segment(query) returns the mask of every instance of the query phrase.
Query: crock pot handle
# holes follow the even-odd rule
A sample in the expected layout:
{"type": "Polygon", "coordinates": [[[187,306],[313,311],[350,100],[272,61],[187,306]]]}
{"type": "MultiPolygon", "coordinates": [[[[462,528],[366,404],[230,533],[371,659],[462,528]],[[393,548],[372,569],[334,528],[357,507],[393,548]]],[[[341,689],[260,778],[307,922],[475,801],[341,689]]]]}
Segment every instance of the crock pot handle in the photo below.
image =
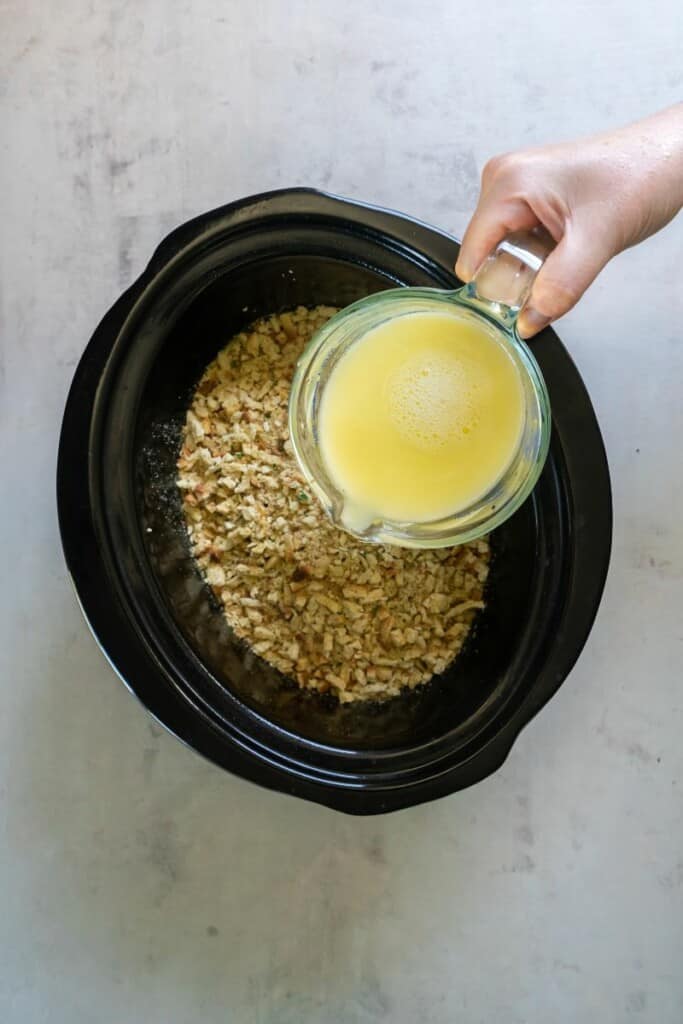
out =
{"type": "Polygon", "coordinates": [[[499,243],[484,261],[463,291],[468,299],[490,306],[492,312],[509,325],[513,323],[530,294],[533,282],[545,259],[555,245],[551,236],[543,229],[535,229],[531,231],[512,233],[499,243]]]}

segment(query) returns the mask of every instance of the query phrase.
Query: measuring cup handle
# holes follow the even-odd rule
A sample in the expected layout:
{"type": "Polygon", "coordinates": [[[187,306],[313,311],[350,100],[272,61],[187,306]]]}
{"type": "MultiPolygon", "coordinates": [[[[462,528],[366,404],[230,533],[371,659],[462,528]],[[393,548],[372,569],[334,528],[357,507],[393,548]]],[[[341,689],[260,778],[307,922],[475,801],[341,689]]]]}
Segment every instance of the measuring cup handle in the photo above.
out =
{"type": "Polygon", "coordinates": [[[514,321],[530,294],[534,279],[555,244],[551,236],[543,229],[534,229],[533,231],[512,233],[499,243],[484,261],[464,290],[468,298],[491,306],[493,311],[509,323],[514,321]]]}

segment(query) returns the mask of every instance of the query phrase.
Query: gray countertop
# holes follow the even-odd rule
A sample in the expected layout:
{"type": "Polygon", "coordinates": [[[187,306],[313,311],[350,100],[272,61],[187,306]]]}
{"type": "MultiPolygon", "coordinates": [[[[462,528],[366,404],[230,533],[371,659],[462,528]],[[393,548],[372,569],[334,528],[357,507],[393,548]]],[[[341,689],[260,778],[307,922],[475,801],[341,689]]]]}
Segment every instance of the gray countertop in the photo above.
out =
{"type": "Polygon", "coordinates": [[[111,672],[82,620],[63,565],[54,511],[55,456],[62,408],[75,364],[101,314],[141,270],[160,236],[184,218],[237,197],[281,185],[306,184],[393,207],[460,234],[476,199],[479,170],[493,152],[607,127],[681,99],[681,11],[675,0],[527,5],[301,0],[111,2],[0,0],[1,199],[0,294],[3,573],[0,660],[0,1015],[3,1024],[226,1021],[250,1024],[473,1022],[516,1024],[643,1021],[676,1024],[683,1020],[683,525],[682,223],[615,260],[559,330],[592,392],[614,474],[615,534],[612,567],[595,631],[568,682],[521,736],[501,772],[470,791],[389,817],[357,820],[256,788],[213,768],[154,725],[111,672]]]}

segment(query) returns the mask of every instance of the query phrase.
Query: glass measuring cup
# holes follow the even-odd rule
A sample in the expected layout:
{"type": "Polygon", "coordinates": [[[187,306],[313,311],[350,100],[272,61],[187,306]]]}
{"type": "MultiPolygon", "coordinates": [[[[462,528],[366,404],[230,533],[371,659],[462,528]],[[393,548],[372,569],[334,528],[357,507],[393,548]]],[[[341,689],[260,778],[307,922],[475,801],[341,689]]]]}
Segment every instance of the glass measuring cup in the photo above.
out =
{"type": "Polygon", "coordinates": [[[308,484],[335,524],[365,541],[414,548],[435,548],[455,545],[483,536],[510,517],[529,495],[543,468],[549,445],[551,420],[549,397],[539,366],[517,331],[517,317],[530,293],[533,281],[552,245],[548,235],[528,231],[507,236],[486,259],[470,283],[456,290],[410,287],[390,289],[359,300],[335,315],[315,334],[298,361],[289,400],[289,429],[295,455],[308,484]],[[479,499],[437,520],[412,522],[378,518],[360,529],[345,513],[346,498],[334,484],[325,465],[319,441],[319,421],[321,402],[327,382],[341,357],[371,331],[392,318],[418,313],[453,312],[456,307],[458,318],[474,323],[507,351],[516,366],[523,391],[524,417],[517,447],[505,471],[479,499]]]}

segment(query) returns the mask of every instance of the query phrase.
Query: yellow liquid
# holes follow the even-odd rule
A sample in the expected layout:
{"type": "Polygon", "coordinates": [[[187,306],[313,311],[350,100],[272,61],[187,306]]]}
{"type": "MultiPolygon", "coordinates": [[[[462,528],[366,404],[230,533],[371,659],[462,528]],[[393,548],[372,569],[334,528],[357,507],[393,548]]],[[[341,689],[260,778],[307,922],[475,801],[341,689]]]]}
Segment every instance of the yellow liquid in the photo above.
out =
{"type": "Polygon", "coordinates": [[[393,318],[366,334],[342,356],[326,384],[320,407],[319,434],[322,457],[332,481],[345,498],[345,525],[360,531],[377,518],[411,522],[429,522],[458,512],[483,496],[506,471],[518,446],[524,419],[524,397],[519,372],[511,357],[488,331],[456,313],[422,312],[393,318]]]}

